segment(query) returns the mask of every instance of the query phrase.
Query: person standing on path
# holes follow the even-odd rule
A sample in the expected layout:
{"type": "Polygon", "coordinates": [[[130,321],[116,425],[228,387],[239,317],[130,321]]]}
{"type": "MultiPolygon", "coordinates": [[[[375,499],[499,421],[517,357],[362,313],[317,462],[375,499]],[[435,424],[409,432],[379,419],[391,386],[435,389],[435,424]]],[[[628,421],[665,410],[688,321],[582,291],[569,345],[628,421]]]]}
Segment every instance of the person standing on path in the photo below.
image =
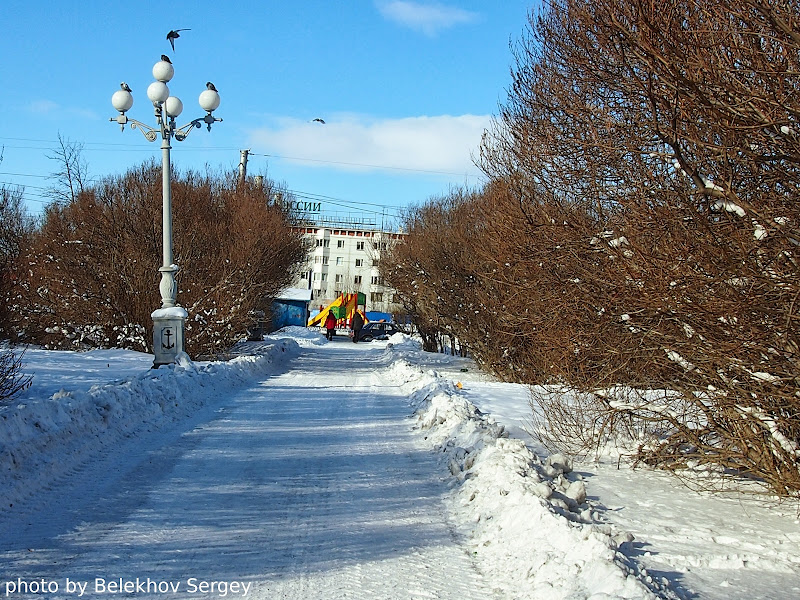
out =
{"type": "Polygon", "coordinates": [[[335,333],[335,329],[337,321],[333,314],[329,311],[325,321],[326,337],[329,341],[333,339],[335,333]]]}
{"type": "Polygon", "coordinates": [[[351,328],[353,332],[352,338],[354,343],[357,343],[360,332],[364,324],[364,317],[359,308],[357,308],[353,315],[351,319],[351,328]]]}

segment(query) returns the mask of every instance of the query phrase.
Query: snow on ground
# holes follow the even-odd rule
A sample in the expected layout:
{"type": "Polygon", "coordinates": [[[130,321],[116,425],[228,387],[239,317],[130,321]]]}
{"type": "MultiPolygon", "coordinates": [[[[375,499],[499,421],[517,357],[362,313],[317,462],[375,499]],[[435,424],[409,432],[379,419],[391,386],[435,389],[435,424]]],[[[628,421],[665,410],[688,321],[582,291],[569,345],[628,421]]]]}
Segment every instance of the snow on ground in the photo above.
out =
{"type": "Polygon", "coordinates": [[[800,597],[800,530],[795,506],[750,496],[712,497],[691,491],[663,475],[606,462],[570,465],[562,456],[547,457],[525,433],[529,397],[525,387],[494,382],[465,359],[425,353],[405,335],[387,341],[354,345],[341,336],[329,343],[316,331],[292,327],[265,341],[237,344],[229,362],[200,363],[150,370],[152,356],[118,350],[76,353],[29,350],[24,359],[35,384],[0,414],[0,595],[36,576],[61,585],[57,594],[9,593],[8,598],[75,598],[79,593],[66,593],[66,579],[94,585],[97,577],[147,578],[183,586],[179,591],[130,589],[129,598],[222,597],[221,589],[189,590],[189,578],[225,580],[227,595],[255,598],[590,598],[775,599],[800,597]]]}
{"type": "MultiPolygon", "coordinates": [[[[666,581],[655,580],[620,551],[620,547],[630,541],[625,532],[596,522],[586,501],[586,486],[581,478],[569,480],[570,464],[563,456],[553,455],[542,461],[527,449],[524,441],[510,436],[504,426],[469,402],[455,382],[435,375],[435,371],[429,375],[430,383],[413,393],[412,401],[417,402],[417,426],[430,444],[443,454],[443,460],[454,478],[454,491],[450,499],[450,506],[471,551],[484,571],[492,573],[501,584],[506,597],[517,598],[520,590],[525,590],[525,597],[557,599],[586,598],[596,600],[611,598],[675,598],[666,581]]],[[[411,360],[419,357],[419,352],[411,350],[411,360]]],[[[409,343],[404,340],[400,345],[408,349],[409,343]]]]}
{"type": "MultiPolygon", "coordinates": [[[[571,481],[583,479],[592,518],[597,523],[610,525],[620,535],[631,534],[631,541],[622,545],[623,553],[656,581],[667,581],[671,590],[680,597],[714,600],[794,599],[800,597],[800,507],[795,503],[759,494],[732,492],[724,496],[693,490],[668,474],[641,467],[634,470],[609,453],[597,460],[573,464],[574,471],[566,476],[571,481]]],[[[535,444],[527,432],[530,428],[529,394],[526,386],[496,382],[476,369],[469,359],[439,355],[423,355],[420,360],[434,368],[440,377],[461,383],[462,389],[453,392],[505,427],[512,437],[523,440],[542,458],[547,453],[535,444]]]]}
{"type": "Polygon", "coordinates": [[[88,459],[102,448],[111,446],[123,439],[160,429],[191,416],[214,396],[250,380],[255,376],[263,377],[278,368],[299,351],[299,344],[287,338],[261,348],[261,352],[239,357],[228,363],[189,364],[168,369],[152,369],[152,355],[126,351],[58,352],[30,349],[24,354],[25,372],[33,375],[32,385],[8,405],[0,407],[0,506],[7,507],[35,494],[56,477],[88,459]]]}

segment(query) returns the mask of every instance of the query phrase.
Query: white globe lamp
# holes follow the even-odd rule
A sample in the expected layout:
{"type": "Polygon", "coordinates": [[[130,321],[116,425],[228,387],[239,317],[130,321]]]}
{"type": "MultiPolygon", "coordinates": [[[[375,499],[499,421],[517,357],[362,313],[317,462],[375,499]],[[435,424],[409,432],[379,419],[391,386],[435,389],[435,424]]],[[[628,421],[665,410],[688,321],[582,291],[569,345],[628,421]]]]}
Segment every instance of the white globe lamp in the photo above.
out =
{"type": "Polygon", "coordinates": [[[174,68],[172,64],[166,61],[162,60],[155,64],[152,70],[153,77],[157,80],[165,83],[170,81],[174,75],[174,68]]]}
{"type": "Polygon", "coordinates": [[[198,101],[202,109],[210,113],[218,108],[221,100],[218,92],[216,91],[207,89],[200,94],[198,101]]]}
{"type": "Polygon", "coordinates": [[[131,108],[133,104],[133,97],[130,92],[123,90],[117,90],[112,96],[111,102],[114,108],[122,114],[123,114],[131,108]]]}
{"type": "Polygon", "coordinates": [[[168,117],[174,118],[178,117],[182,113],[183,107],[183,103],[178,97],[171,96],[166,99],[165,106],[168,117]]]}
{"type": "Polygon", "coordinates": [[[169,90],[166,84],[161,81],[155,81],[148,86],[147,93],[148,98],[154,103],[164,103],[169,96],[169,90]]]}

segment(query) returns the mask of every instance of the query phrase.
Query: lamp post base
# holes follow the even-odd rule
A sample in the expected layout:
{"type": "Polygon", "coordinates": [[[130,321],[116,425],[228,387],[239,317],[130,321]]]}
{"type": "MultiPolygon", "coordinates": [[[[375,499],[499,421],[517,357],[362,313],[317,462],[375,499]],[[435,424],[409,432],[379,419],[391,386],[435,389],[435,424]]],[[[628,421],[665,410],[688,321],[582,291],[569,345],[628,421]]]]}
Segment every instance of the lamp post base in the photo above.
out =
{"type": "Polygon", "coordinates": [[[154,325],[153,350],[155,356],[153,368],[157,368],[162,365],[176,364],[178,355],[184,352],[184,343],[185,321],[188,316],[187,310],[179,306],[157,309],[151,314],[154,325]]]}

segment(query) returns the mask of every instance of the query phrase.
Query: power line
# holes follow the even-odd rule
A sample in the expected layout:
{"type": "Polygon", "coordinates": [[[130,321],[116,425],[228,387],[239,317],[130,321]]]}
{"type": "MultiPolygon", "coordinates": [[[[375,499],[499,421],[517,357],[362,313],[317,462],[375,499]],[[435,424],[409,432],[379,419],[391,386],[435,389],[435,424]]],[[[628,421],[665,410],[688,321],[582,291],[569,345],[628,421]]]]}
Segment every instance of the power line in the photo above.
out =
{"type": "MultiPolygon", "coordinates": [[[[387,210],[392,211],[390,216],[399,216],[398,208],[388,205],[350,200],[328,196],[311,192],[307,192],[300,190],[293,190],[288,189],[285,191],[299,198],[323,201],[331,205],[347,209],[359,210],[376,214],[387,214],[387,210]],[[366,209],[362,206],[376,207],[376,209],[366,209]]],[[[44,204],[54,200],[45,193],[40,193],[32,192],[29,190],[38,190],[42,192],[47,192],[50,188],[40,186],[22,185],[6,181],[0,181],[0,185],[22,188],[23,200],[44,204]]],[[[51,177],[46,176],[12,173],[0,173],[5,174],[49,179],[51,177]]]]}
{"type": "Polygon", "coordinates": [[[22,173],[6,172],[0,171],[0,175],[6,175],[22,177],[44,178],[48,178],[50,176],[32,174],[22,173]]]}
{"type": "MultiPolygon", "coordinates": [[[[286,191],[300,198],[319,201],[323,201],[328,205],[345,209],[367,212],[384,217],[400,218],[402,208],[396,206],[369,202],[349,200],[312,192],[286,189],[286,191]]],[[[378,169],[477,178],[481,176],[462,173],[350,162],[338,161],[255,153],[249,155],[268,158],[283,159],[346,166],[378,169]]],[[[83,150],[113,152],[139,152],[154,153],[153,148],[146,145],[119,143],[79,142],[83,150]]],[[[19,187],[23,189],[23,197],[26,201],[44,204],[53,201],[48,194],[50,187],[32,186],[0,180],[0,185],[19,187]],[[30,189],[45,192],[39,195],[30,189]]],[[[0,136],[0,141],[5,140],[19,142],[42,143],[53,145],[42,148],[27,146],[20,147],[12,146],[9,148],[37,149],[54,151],[58,149],[59,141],[30,138],[6,137],[0,136]]],[[[54,179],[54,175],[46,175],[0,171],[0,175],[50,180],[54,179]]],[[[231,151],[231,147],[207,147],[199,148],[187,147],[181,152],[231,151]]],[[[105,177],[85,179],[87,183],[100,183],[105,177]]]]}
{"type": "Polygon", "coordinates": [[[477,174],[472,175],[467,173],[459,173],[433,170],[417,169],[412,168],[369,164],[327,160],[268,154],[262,154],[250,152],[250,156],[259,156],[263,157],[298,161],[340,165],[391,170],[395,170],[433,174],[460,176],[476,178],[482,177],[477,174]]]}
{"type": "Polygon", "coordinates": [[[300,195],[301,194],[310,199],[330,200],[333,201],[349,202],[353,204],[361,204],[379,207],[389,206],[376,203],[357,201],[349,201],[345,199],[325,195],[311,192],[307,192],[296,190],[286,189],[287,192],[300,195]]]}
{"type": "MultiPolygon", "coordinates": [[[[373,212],[377,214],[387,209],[396,211],[397,207],[384,204],[360,201],[350,200],[302,190],[286,189],[286,191],[298,197],[313,200],[324,201],[335,206],[340,206],[344,208],[366,210],[359,207],[366,206],[375,207],[382,210],[371,210],[368,212],[373,212]]],[[[0,185],[18,187],[22,187],[26,196],[36,196],[36,194],[30,194],[26,191],[32,189],[46,191],[50,189],[46,187],[23,184],[6,181],[0,181],[0,185]]],[[[6,175],[20,177],[26,177],[50,180],[55,178],[50,175],[40,175],[27,173],[5,172],[0,170],[0,175],[6,175]]],[[[91,178],[86,180],[87,182],[99,182],[103,179],[91,178]]],[[[46,199],[47,196],[40,196],[46,199]]]]}
{"type": "MultiPolygon", "coordinates": [[[[250,152],[250,156],[256,156],[279,159],[357,167],[445,175],[474,178],[480,178],[483,174],[475,174],[436,170],[421,169],[388,165],[380,165],[365,163],[338,161],[272,154],[266,154],[250,152]]],[[[151,152],[152,148],[138,144],[99,142],[78,142],[88,151],[119,149],[116,151],[151,152]],[[87,149],[86,146],[93,146],[87,149]]],[[[4,140],[52,144],[56,146],[60,142],[53,140],[30,138],[6,137],[0,136],[0,140],[4,140]]],[[[228,151],[239,148],[230,147],[206,146],[201,148],[193,147],[182,148],[182,152],[190,151],[198,152],[221,151],[228,151]]],[[[21,149],[53,150],[53,147],[12,146],[3,146],[6,148],[21,149]]]]}
{"type": "MultiPolygon", "coordinates": [[[[355,167],[429,174],[455,176],[476,179],[480,179],[482,174],[459,173],[455,172],[385,165],[318,159],[303,157],[256,153],[250,152],[250,156],[257,156],[276,159],[355,167]]],[[[83,150],[89,152],[101,151],[106,152],[112,151],[117,152],[154,153],[157,148],[136,144],[89,142],[79,142],[83,150]]],[[[0,140],[6,140],[53,144],[53,146],[3,146],[3,148],[29,150],[43,150],[50,151],[57,150],[58,141],[27,138],[4,137],[0,136],[0,140]]],[[[237,148],[231,147],[219,147],[215,146],[195,147],[181,148],[181,153],[190,152],[227,152],[237,148]]],[[[5,173],[10,175],[29,176],[33,175],[5,173]]]]}
{"type": "MultiPolygon", "coordinates": [[[[81,145],[83,150],[93,150],[97,149],[104,150],[111,148],[147,149],[152,147],[146,145],[130,143],[80,141],[75,143],[81,145]]],[[[24,146],[15,146],[3,145],[2,148],[23,149],[35,149],[50,150],[55,149],[60,145],[58,140],[30,138],[6,137],[0,136],[0,141],[5,140],[9,140],[13,141],[50,144],[51,146],[42,147],[24,146]]],[[[234,147],[207,146],[203,148],[199,148],[199,150],[214,150],[227,151],[235,149],[234,147]]],[[[192,150],[198,149],[189,147],[192,150]]],[[[70,140],[70,144],[74,141],[70,140]]]]}
{"type": "Polygon", "coordinates": [[[311,200],[316,200],[325,201],[326,205],[329,205],[349,210],[356,210],[362,212],[378,215],[388,215],[395,218],[402,216],[399,208],[388,205],[384,205],[354,201],[340,200],[333,198],[300,192],[293,190],[285,190],[299,198],[303,198],[311,200]],[[365,205],[377,207],[374,209],[364,208],[356,205],[365,205]]]}

